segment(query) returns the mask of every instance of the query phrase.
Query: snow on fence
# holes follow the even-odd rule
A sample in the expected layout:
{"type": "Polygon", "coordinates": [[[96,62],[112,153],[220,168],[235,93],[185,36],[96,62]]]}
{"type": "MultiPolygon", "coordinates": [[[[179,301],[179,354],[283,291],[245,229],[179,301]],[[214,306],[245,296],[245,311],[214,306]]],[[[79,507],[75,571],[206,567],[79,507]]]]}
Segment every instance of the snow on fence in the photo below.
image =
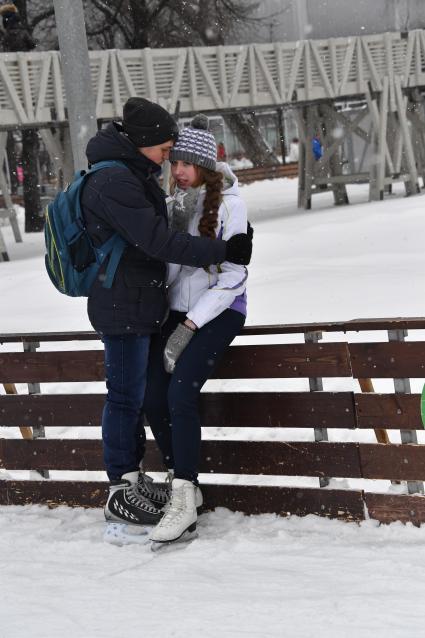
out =
{"type": "MultiPolygon", "coordinates": [[[[248,513],[310,514],[356,521],[369,517],[385,522],[399,520],[419,524],[425,521],[425,501],[422,482],[425,478],[425,446],[417,443],[416,430],[422,430],[419,395],[410,393],[410,378],[425,378],[425,340],[405,341],[407,330],[424,330],[425,319],[359,320],[346,323],[247,327],[242,335],[255,339],[280,340],[282,335],[290,335],[297,342],[231,345],[214,378],[253,381],[254,391],[206,392],[202,394],[202,421],[205,428],[274,428],[313,428],[316,441],[240,440],[204,440],[202,447],[201,477],[216,473],[235,476],[234,484],[226,484],[217,476],[217,483],[208,482],[203,488],[207,509],[223,506],[248,513]],[[381,493],[359,489],[333,489],[328,477],[352,479],[380,479],[396,482],[408,482],[404,494],[381,493]],[[378,443],[330,442],[327,435],[331,428],[354,430],[374,429],[378,443]],[[321,341],[322,333],[370,332],[387,330],[389,341],[383,342],[321,341]],[[259,391],[255,380],[307,379],[311,391],[259,391]],[[261,477],[317,477],[321,487],[297,487],[261,485],[261,477]],[[358,379],[365,392],[341,391],[322,391],[322,378],[339,380],[358,379]],[[371,378],[394,380],[394,393],[374,393],[371,378]],[[400,430],[402,444],[390,443],[385,430],[400,430]],[[257,484],[242,485],[245,475],[258,477],[257,484]]],[[[101,440],[97,439],[66,439],[42,438],[43,428],[62,427],[84,428],[99,424],[104,396],[100,394],[40,394],[38,383],[100,382],[104,379],[102,349],[70,349],[37,351],[38,344],[77,342],[99,340],[95,333],[48,334],[0,335],[0,342],[9,350],[24,345],[24,352],[0,351],[0,380],[9,394],[0,396],[0,426],[7,429],[21,427],[22,438],[0,438],[0,468],[4,470],[36,470],[46,476],[50,470],[73,471],[99,471],[103,469],[101,440]],[[29,394],[15,394],[15,383],[29,384],[29,394]]],[[[0,479],[0,504],[46,503],[52,506],[63,504],[99,508],[106,499],[107,485],[106,481],[37,479],[19,480],[15,478],[0,479]]],[[[146,462],[148,471],[162,471],[161,460],[153,442],[149,440],[146,462]]]]}

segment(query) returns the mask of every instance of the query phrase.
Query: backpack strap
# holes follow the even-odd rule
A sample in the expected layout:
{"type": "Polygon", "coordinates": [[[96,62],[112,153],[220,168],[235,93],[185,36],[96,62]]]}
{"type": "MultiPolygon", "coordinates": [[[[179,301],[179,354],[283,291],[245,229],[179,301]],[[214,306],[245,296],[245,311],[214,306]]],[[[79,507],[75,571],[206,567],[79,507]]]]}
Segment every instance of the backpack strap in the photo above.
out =
{"type": "Polygon", "coordinates": [[[114,278],[116,272],[121,258],[124,250],[128,243],[119,235],[112,236],[113,241],[108,264],[105,273],[105,278],[102,285],[105,288],[111,288],[114,278]]]}
{"type": "MultiPolygon", "coordinates": [[[[99,258],[101,263],[109,254],[109,259],[105,274],[105,278],[101,286],[108,289],[112,287],[113,281],[121,258],[125,248],[128,244],[121,236],[116,233],[107,240],[97,252],[99,258]]],[[[102,169],[116,166],[119,167],[128,168],[125,163],[119,160],[104,160],[91,165],[87,175],[102,169]]]]}
{"type": "Polygon", "coordinates": [[[115,167],[120,167],[125,168],[129,170],[127,166],[123,161],[119,160],[104,160],[95,163],[91,165],[89,171],[86,173],[87,175],[93,172],[95,172],[102,169],[117,166],[115,167]]]}

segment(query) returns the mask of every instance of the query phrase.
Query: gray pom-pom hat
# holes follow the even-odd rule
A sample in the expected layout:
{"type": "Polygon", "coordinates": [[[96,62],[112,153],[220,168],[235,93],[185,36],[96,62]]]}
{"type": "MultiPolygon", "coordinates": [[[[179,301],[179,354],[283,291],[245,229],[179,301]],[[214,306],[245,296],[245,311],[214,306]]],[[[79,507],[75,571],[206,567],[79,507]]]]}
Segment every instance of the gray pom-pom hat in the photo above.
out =
{"type": "Polygon", "coordinates": [[[192,120],[189,126],[182,129],[179,133],[178,139],[170,153],[170,162],[179,160],[207,168],[207,169],[216,171],[217,153],[217,145],[214,136],[208,129],[209,125],[208,117],[203,114],[198,114],[192,120]]]}

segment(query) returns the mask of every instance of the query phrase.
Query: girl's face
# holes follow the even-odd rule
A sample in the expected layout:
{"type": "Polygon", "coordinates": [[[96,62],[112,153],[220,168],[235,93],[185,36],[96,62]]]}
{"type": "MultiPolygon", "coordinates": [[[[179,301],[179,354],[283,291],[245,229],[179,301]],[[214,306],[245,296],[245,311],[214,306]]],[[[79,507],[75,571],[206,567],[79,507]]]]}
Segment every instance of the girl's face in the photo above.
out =
{"type": "Polygon", "coordinates": [[[178,187],[185,190],[196,184],[198,177],[197,167],[193,164],[179,160],[171,162],[171,172],[174,179],[178,187]]]}

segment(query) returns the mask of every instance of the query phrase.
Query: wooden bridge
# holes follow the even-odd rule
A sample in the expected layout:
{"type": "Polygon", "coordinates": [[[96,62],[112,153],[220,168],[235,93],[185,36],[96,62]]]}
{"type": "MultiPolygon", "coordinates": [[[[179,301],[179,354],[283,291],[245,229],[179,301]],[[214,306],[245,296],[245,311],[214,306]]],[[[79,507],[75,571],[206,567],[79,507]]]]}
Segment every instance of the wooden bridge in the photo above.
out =
{"type": "MultiPolygon", "coordinates": [[[[363,97],[369,92],[382,92],[385,88],[385,78],[398,78],[401,90],[425,86],[425,31],[417,30],[405,34],[395,33],[283,43],[165,49],[91,51],[90,56],[92,82],[96,99],[96,116],[98,120],[108,120],[121,117],[123,104],[130,95],[141,95],[160,103],[172,113],[179,101],[181,114],[242,109],[249,110],[274,107],[304,105],[322,100],[343,100],[356,96],[363,97]]],[[[0,54],[0,131],[12,127],[51,127],[66,123],[67,116],[59,51],[0,54]]],[[[396,105],[396,89],[392,83],[388,100],[393,109],[396,105]]]]}
{"type": "MultiPolygon", "coordinates": [[[[346,184],[366,180],[371,181],[371,199],[382,199],[385,190],[396,180],[404,181],[409,194],[418,191],[418,174],[423,177],[425,161],[424,113],[422,91],[425,86],[425,31],[416,30],[406,33],[388,33],[355,37],[268,44],[162,49],[91,51],[90,56],[92,84],[96,98],[96,116],[99,121],[121,118],[123,102],[131,95],[141,95],[160,103],[173,113],[178,103],[182,115],[200,111],[219,113],[277,108],[292,108],[296,110],[301,140],[300,169],[300,206],[310,207],[312,195],[319,189],[332,188],[337,203],[346,203],[346,184]],[[357,135],[366,147],[357,162],[353,159],[348,173],[341,170],[341,148],[347,137],[357,135]],[[314,133],[319,136],[324,147],[323,159],[315,163],[310,146],[314,133]],[[353,100],[361,109],[341,112],[341,105],[353,100]],[[363,165],[367,148],[375,160],[365,169],[363,165]],[[370,129],[360,127],[363,120],[370,129]]],[[[0,54],[0,129],[31,127],[41,128],[44,141],[55,163],[63,166],[67,154],[59,138],[50,129],[66,125],[67,115],[59,51],[0,54]]]]}

